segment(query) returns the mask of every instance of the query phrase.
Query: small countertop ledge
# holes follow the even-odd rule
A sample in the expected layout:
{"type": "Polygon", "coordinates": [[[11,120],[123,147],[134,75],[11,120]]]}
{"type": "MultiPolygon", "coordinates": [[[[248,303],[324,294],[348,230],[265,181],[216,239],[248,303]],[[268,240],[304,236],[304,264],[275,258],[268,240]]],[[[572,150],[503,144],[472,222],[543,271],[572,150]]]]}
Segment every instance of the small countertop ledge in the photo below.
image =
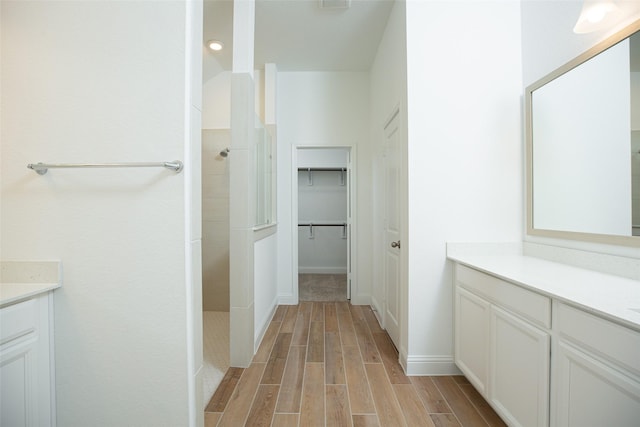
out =
{"type": "Polygon", "coordinates": [[[473,251],[474,247],[456,245],[447,246],[447,258],[456,262],[519,285],[562,302],[570,304],[636,330],[640,331],[640,281],[572,266],[539,258],[523,255],[513,246],[501,246],[502,250],[490,251],[473,251]]]}
{"type": "Polygon", "coordinates": [[[36,296],[56,289],[61,287],[61,263],[58,261],[0,261],[0,307],[7,306],[36,296]]]}

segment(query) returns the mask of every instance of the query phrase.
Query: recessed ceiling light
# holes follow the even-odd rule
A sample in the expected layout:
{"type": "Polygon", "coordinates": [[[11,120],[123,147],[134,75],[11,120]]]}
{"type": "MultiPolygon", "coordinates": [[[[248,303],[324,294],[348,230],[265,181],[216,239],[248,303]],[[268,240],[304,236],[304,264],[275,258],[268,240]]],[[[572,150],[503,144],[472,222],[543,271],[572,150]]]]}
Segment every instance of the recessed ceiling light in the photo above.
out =
{"type": "Polygon", "coordinates": [[[210,50],[215,51],[220,51],[223,49],[224,45],[223,43],[217,40],[210,40],[207,42],[207,46],[210,50]]]}

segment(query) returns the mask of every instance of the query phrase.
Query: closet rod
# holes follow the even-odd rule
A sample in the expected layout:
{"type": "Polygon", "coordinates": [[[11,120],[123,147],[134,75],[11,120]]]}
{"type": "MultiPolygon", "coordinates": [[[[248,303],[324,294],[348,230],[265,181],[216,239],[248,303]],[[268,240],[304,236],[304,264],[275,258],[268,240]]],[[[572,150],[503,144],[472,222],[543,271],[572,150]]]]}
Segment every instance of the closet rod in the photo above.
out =
{"type": "Polygon", "coordinates": [[[321,226],[336,226],[343,227],[347,225],[347,223],[303,223],[299,223],[298,226],[314,226],[312,227],[321,226]]]}
{"type": "Polygon", "coordinates": [[[299,168],[296,170],[301,171],[312,171],[310,172],[317,171],[346,171],[346,168],[326,168],[313,167],[309,168],[299,168]]]}
{"type": "Polygon", "coordinates": [[[73,163],[51,164],[42,163],[28,164],[27,168],[32,169],[40,175],[43,175],[47,173],[48,169],[53,168],[116,168],[139,167],[163,167],[174,171],[177,173],[181,172],[183,168],[183,163],[178,160],[173,161],[163,162],[149,162],[127,163],[73,163]]]}

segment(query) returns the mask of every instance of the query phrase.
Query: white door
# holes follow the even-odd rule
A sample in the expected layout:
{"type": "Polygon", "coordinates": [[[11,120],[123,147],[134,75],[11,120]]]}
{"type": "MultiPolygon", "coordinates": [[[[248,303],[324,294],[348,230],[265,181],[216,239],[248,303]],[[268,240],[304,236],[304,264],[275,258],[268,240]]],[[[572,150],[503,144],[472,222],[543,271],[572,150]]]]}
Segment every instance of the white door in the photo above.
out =
{"type": "Polygon", "coordinates": [[[401,167],[399,129],[399,114],[397,110],[394,115],[387,123],[384,129],[386,138],[384,154],[384,234],[383,245],[385,245],[384,268],[385,303],[384,310],[384,326],[396,347],[399,348],[400,338],[400,323],[401,307],[400,288],[401,250],[400,234],[401,230],[400,209],[400,194],[401,167]]]}
{"type": "Polygon", "coordinates": [[[345,184],[347,187],[347,211],[346,215],[347,219],[347,224],[344,231],[347,239],[347,299],[351,300],[352,270],[351,238],[352,236],[352,226],[351,185],[352,161],[351,151],[346,151],[347,159],[347,169],[345,172],[345,184]]]}

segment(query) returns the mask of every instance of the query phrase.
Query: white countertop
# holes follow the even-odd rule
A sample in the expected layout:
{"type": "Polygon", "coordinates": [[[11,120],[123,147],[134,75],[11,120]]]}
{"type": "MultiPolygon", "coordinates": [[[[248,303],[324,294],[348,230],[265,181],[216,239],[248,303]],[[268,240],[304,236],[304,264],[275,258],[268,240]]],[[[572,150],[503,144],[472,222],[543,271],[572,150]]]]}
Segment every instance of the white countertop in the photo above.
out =
{"type": "Polygon", "coordinates": [[[448,254],[449,259],[511,282],[558,300],[574,305],[624,325],[640,331],[640,281],[597,272],[523,255],[475,255],[460,253],[448,254]]]}
{"type": "Polygon", "coordinates": [[[39,294],[59,288],[61,285],[58,283],[0,283],[0,307],[7,305],[36,296],[39,294]]]}
{"type": "Polygon", "coordinates": [[[15,303],[61,287],[62,266],[60,261],[6,260],[0,260],[0,307],[15,303]]]}

